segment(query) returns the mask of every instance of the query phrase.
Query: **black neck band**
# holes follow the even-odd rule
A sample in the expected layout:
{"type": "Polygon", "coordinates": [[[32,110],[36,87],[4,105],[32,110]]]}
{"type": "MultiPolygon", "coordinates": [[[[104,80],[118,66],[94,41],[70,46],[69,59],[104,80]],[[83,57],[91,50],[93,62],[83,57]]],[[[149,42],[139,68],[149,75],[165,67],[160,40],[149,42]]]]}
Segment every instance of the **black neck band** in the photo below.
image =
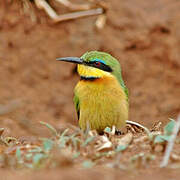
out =
{"type": "Polygon", "coordinates": [[[100,78],[96,77],[88,77],[80,76],[80,80],[93,81],[100,78]]]}

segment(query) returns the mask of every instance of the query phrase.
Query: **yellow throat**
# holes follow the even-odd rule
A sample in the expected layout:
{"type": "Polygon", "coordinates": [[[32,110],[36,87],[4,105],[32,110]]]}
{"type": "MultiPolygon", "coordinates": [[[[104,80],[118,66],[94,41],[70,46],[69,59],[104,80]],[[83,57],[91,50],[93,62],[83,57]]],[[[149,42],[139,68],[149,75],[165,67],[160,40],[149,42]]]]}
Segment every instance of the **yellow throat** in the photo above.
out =
{"type": "Polygon", "coordinates": [[[78,65],[77,67],[79,68],[77,69],[80,76],[87,77],[92,77],[101,78],[107,76],[107,77],[110,76],[108,77],[112,76],[111,73],[107,72],[104,71],[96,68],[84,65],[78,65]]]}

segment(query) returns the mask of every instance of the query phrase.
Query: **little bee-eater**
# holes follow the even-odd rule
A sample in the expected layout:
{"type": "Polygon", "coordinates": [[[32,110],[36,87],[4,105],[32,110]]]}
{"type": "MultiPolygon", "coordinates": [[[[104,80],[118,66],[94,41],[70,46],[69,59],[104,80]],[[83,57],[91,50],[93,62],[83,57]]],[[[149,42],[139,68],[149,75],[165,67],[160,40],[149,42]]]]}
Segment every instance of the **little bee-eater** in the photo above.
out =
{"type": "Polygon", "coordinates": [[[80,80],[76,86],[74,92],[74,102],[78,117],[79,123],[80,128],[84,130],[88,128],[97,130],[98,133],[102,133],[105,128],[115,126],[117,130],[118,130],[124,126],[128,117],[128,90],[125,85],[122,78],[120,65],[118,61],[108,53],[95,51],[85,53],[81,58],[75,57],[71,57],[57,58],[57,60],[69,62],[77,64],[77,70],[80,76],[80,80]]]}

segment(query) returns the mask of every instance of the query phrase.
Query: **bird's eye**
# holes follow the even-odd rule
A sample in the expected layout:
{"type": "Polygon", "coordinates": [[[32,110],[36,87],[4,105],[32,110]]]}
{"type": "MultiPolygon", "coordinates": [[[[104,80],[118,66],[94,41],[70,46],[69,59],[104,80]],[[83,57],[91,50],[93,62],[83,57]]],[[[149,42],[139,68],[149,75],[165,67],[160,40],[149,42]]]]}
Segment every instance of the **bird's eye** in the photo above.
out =
{"type": "Polygon", "coordinates": [[[95,64],[96,66],[100,66],[102,64],[100,62],[96,61],[95,64]]]}

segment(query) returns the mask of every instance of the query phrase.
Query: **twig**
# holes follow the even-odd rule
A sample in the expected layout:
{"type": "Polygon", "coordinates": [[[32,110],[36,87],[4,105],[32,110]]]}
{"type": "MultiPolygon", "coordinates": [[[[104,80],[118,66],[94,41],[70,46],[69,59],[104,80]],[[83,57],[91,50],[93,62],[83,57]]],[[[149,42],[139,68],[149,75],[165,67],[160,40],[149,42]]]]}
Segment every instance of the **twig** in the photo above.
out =
{"type": "Polygon", "coordinates": [[[64,21],[69,20],[80,18],[90,16],[98,15],[103,14],[103,11],[105,11],[101,8],[97,8],[95,9],[94,9],[83,11],[76,12],[64,14],[65,15],[60,15],[56,18],[53,20],[56,22],[64,21]]]}
{"type": "Polygon", "coordinates": [[[87,4],[74,4],[72,3],[68,0],[55,0],[58,2],[62,4],[72,10],[87,10],[91,8],[91,5],[87,4]]]}
{"type": "MultiPolygon", "coordinates": [[[[70,13],[65,14],[61,15],[58,15],[52,7],[44,0],[35,0],[36,5],[39,9],[43,9],[47,13],[50,18],[54,20],[54,22],[59,22],[69,20],[75,19],[83,17],[98,15],[102,14],[104,13],[104,9],[102,8],[91,9],[87,10],[81,11],[70,13]]],[[[69,1],[59,0],[59,1],[63,2],[70,3],[69,1]]],[[[88,9],[87,7],[85,8],[86,7],[82,8],[81,6],[81,9],[88,9]]]]}
{"type": "Polygon", "coordinates": [[[177,119],[177,122],[175,123],[171,139],[170,140],[168,143],[164,156],[164,157],[160,165],[160,167],[165,167],[169,164],[168,163],[170,156],[170,154],[173,148],[176,137],[180,129],[180,114],[177,119]]]}
{"type": "Polygon", "coordinates": [[[44,0],[35,0],[35,3],[38,8],[41,9],[45,10],[45,11],[50,17],[50,18],[54,19],[58,18],[58,15],[57,14],[48,3],[44,0]]]}
{"type": "Polygon", "coordinates": [[[132,125],[134,125],[143,129],[148,135],[149,137],[151,134],[151,133],[149,129],[142,125],[136,122],[127,120],[126,123],[132,125]]]}
{"type": "Polygon", "coordinates": [[[107,17],[106,14],[101,14],[103,15],[99,15],[95,23],[96,27],[99,29],[103,29],[104,25],[105,27],[107,17]]]}
{"type": "Polygon", "coordinates": [[[26,0],[20,0],[22,1],[23,9],[24,13],[29,15],[32,21],[32,22],[36,22],[37,20],[37,18],[35,14],[34,10],[30,1],[26,0]]]}

